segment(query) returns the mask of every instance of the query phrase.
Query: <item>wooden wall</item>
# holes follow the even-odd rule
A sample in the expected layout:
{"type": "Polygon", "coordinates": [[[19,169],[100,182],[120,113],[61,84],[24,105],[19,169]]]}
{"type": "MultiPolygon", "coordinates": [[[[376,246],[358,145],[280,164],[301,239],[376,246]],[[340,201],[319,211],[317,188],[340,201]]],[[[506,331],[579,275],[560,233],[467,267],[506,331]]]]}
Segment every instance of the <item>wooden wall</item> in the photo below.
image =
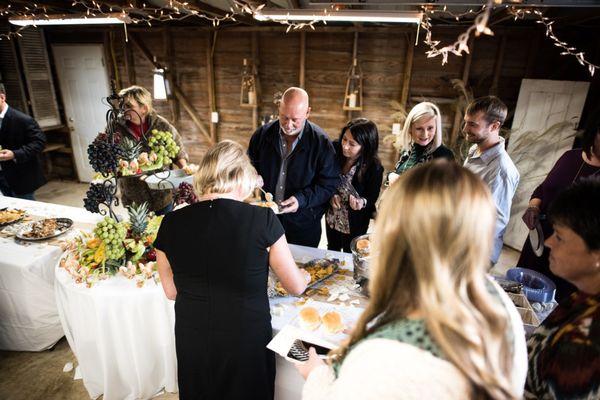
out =
{"type": "MultiPolygon", "coordinates": [[[[450,81],[465,77],[475,96],[496,93],[514,111],[522,78],[590,80],[589,75],[572,59],[559,56],[557,51],[546,39],[538,26],[526,27],[497,27],[495,36],[478,38],[471,47],[471,57],[450,56],[447,64],[442,67],[440,58],[427,59],[422,43],[414,48],[414,57],[411,65],[406,65],[414,31],[408,28],[343,28],[327,27],[305,33],[305,87],[311,97],[311,120],[324,128],[332,139],[337,138],[341,129],[350,116],[342,107],[347,72],[351,64],[355,29],[359,29],[358,56],[364,76],[364,110],[350,115],[370,118],[378,124],[381,138],[390,133],[392,123],[390,101],[400,100],[407,69],[411,76],[408,86],[408,109],[417,102],[427,100],[437,101],[442,111],[445,136],[457,130],[456,101],[459,94],[450,81]]],[[[156,58],[158,62],[169,67],[182,91],[196,110],[206,127],[210,127],[209,82],[207,63],[210,42],[215,36],[214,53],[215,102],[220,119],[216,127],[218,139],[232,139],[246,145],[253,131],[253,110],[238,106],[243,59],[256,57],[261,90],[256,115],[259,120],[278,113],[272,99],[274,93],[300,83],[301,32],[286,33],[280,27],[250,28],[222,28],[214,35],[214,31],[201,28],[170,27],[132,30],[156,58]]],[[[153,65],[135,45],[125,42],[121,28],[111,28],[110,41],[108,29],[99,33],[106,43],[108,55],[114,52],[115,75],[123,88],[134,83],[151,89],[153,65]]],[[[178,101],[154,101],[157,111],[172,121],[183,135],[185,144],[193,162],[197,162],[208,147],[207,141],[178,101]]],[[[434,38],[445,43],[454,41],[463,30],[455,27],[436,27],[434,38]]],[[[380,154],[386,168],[391,168],[396,158],[395,152],[388,146],[381,146],[380,154]]],[[[591,98],[598,98],[599,85],[596,77],[593,82],[591,98]]],[[[49,37],[60,38],[60,33],[50,31],[49,37]]],[[[591,57],[600,58],[600,48],[591,57]]],[[[586,35],[572,35],[574,41],[586,35]]]]}

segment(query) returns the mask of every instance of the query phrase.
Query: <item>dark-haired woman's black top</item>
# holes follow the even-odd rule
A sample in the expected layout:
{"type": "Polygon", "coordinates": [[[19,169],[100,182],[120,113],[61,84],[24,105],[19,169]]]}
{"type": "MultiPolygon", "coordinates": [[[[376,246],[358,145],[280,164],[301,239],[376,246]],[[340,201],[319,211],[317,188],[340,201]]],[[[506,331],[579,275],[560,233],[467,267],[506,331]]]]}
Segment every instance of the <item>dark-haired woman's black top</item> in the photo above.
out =
{"type": "Polygon", "coordinates": [[[268,267],[268,248],[285,234],[281,224],[271,210],[228,199],[219,199],[211,201],[203,201],[165,215],[154,246],[167,254],[173,272],[177,295],[175,303],[175,329],[179,392],[180,400],[210,399],[272,399],[274,395],[275,363],[274,354],[265,347],[272,337],[271,321],[267,291],[268,267]]]}
{"type": "MultiPolygon", "coordinates": [[[[352,185],[361,197],[366,199],[367,203],[366,207],[360,210],[352,210],[349,206],[348,211],[348,215],[351,238],[365,234],[367,232],[370,220],[374,216],[376,209],[376,203],[379,196],[382,183],[384,170],[382,165],[378,162],[373,162],[364,172],[361,178],[358,167],[352,181],[352,185]]],[[[341,154],[342,150],[339,140],[333,143],[337,155],[341,154]]]]}

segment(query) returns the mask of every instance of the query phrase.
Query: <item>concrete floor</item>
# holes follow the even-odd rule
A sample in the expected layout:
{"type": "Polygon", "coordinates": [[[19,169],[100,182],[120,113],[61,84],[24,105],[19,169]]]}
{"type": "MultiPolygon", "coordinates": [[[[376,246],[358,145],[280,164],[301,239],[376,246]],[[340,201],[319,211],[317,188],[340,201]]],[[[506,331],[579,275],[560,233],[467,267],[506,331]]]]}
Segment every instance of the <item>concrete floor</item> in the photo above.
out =
{"type": "MultiPolygon", "coordinates": [[[[63,337],[52,350],[37,353],[27,352],[12,352],[0,351],[0,400],[77,400],[89,398],[82,381],[73,379],[74,371],[63,372],[63,367],[69,362],[76,366],[77,362],[66,341],[63,337]]],[[[52,181],[35,192],[36,200],[41,201],[55,203],[77,207],[83,207],[83,198],[89,185],[70,181],[52,181]]],[[[506,270],[515,265],[520,252],[504,247],[499,262],[493,269],[494,273],[503,275],[506,270]]],[[[178,395],[166,393],[155,398],[169,400],[178,399],[178,395]]],[[[319,247],[325,247],[326,242],[324,232],[319,247]]]]}

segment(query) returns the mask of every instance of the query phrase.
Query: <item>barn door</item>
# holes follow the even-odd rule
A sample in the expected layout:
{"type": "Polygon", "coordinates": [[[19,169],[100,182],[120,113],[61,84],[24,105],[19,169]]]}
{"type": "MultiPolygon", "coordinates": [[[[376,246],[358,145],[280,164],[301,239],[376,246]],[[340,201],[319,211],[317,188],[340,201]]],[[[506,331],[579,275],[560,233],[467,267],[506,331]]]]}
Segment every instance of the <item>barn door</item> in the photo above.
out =
{"type": "Polygon", "coordinates": [[[511,217],[504,238],[505,244],[520,251],[529,231],[520,219],[527,206],[532,192],[544,179],[558,158],[567,150],[571,148],[589,87],[589,82],[582,82],[523,79],[521,86],[510,136],[508,152],[520,173],[521,177],[511,208],[511,217]]]}

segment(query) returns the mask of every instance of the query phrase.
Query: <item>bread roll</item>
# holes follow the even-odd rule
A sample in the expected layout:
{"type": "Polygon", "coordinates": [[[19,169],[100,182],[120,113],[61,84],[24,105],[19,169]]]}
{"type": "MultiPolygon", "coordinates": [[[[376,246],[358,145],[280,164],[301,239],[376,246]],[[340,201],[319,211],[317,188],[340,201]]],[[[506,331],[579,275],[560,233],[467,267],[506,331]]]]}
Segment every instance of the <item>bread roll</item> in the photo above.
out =
{"type": "Polygon", "coordinates": [[[340,313],[336,311],[330,311],[323,315],[322,320],[323,325],[328,332],[333,334],[343,331],[344,327],[340,313]]]}
{"type": "Polygon", "coordinates": [[[319,327],[321,323],[321,319],[319,313],[317,309],[313,307],[304,307],[299,314],[299,322],[302,329],[309,330],[315,330],[319,327]]]}

